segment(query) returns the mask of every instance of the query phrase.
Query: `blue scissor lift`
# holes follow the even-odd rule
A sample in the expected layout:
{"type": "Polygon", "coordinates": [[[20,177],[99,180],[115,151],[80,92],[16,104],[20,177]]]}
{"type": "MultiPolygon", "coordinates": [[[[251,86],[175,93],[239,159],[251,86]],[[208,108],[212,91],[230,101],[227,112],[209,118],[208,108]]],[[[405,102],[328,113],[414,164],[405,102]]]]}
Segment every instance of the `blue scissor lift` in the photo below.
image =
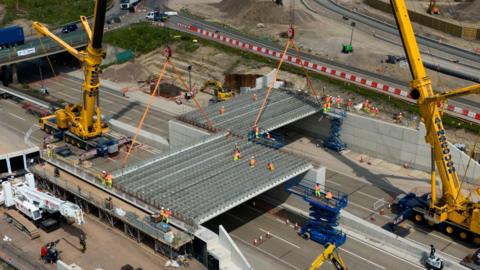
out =
{"type": "Polygon", "coordinates": [[[250,131],[248,134],[248,140],[269,147],[273,148],[278,149],[282,148],[285,144],[283,135],[279,133],[270,131],[268,131],[269,135],[270,133],[270,138],[267,138],[267,132],[266,130],[261,129],[259,133],[258,139],[256,136],[255,131],[250,131]]]}
{"type": "Polygon", "coordinates": [[[310,204],[310,220],[306,221],[301,227],[299,231],[299,235],[306,239],[311,239],[325,246],[327,243],[334,244],[339,247],[346,242],[346,234],[337,228],[339,225],[340,215],[340,211],[348,205],[348,195],[342,192],[330,189],[325,192],[325,187],[321,187],[322,192],[321,192],[320,196],[316,196],[313,188],[314,184],[308,186],[302,183],[289,187],[288,191],[293,194],[301,197],[310,204]],[[327,192],[331,192],[333,196],[331,199],[326,198],[327,192]]]}
{"type": "Polygon", "coordinates": [[[330,132],[328,136],[324,142],[324,147],[337,152],[343,151],[347,146],[341,139],[341,130],[344,118],[348,115],[345,110],[336,108],[332,108],[330,112],[323,112],[330,120],[330,132]]]}

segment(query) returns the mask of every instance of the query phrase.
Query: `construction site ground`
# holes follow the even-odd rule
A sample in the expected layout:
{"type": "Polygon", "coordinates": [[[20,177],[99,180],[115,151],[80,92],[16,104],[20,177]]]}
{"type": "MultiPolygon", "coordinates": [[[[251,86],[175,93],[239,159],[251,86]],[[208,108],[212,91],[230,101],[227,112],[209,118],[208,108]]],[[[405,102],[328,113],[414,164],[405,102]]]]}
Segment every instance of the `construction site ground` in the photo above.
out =
{"type": "MultiPolygon", "coordinates": [[[[74,263],[80,266],[84,269],[119,269],[123,266],[129,264],[135,268],[150,269],[171,269],[164,266],[168,259],[157,254],[151,249],[138,244],[135,240],[129,238],[121,232],[98,220],[98,218],[90,215],[85,216],[86,223],[80,228],[75,225],[64,225],[59,229],[49,234],[40,229],[40,237],[36,239],[31,240],[24,234],[3,218],[3,213],[4,209],[0,209],[0,213],[2,217],[0,220],[0,236],[2,239],[6,236],[11,239],[11,242],[3,242],[0,246],[0,252],[6,252],[3,245],[10,245],[14,247],[8,250],[14,250],[18,256],[30,262],[29,268],[20,268],[23,269],[58,269],[55,264],[51,265],[43,263],[40,258],[40,250],[41,246],[49,242],[61,239],[57,246],[60,252],[61,250],[60,259],[69,264],[74,263]],[[87,250],[82,254],[79,242],[79,236],[82,229],[87,236],[87,250]]],[[[206,269],[197,262],[193,260],[191,260],[189,269],[206,269]]],[[[7,256],[7,260],[11,259],[11,263],[15,265],[16,261],[14,257],[7,256]]]]}
{"type": "MultiPolygon", "coordinates": [[[[351,30],[350,21],[344,20],[337,14],[325,9],[313,0],[305,0],[306,7],[301,0],[295,4],[295,12],[296,42],[303,50],[336,61],[402,80],[407,81],[412,79],[407,65],[394,65],[385,63],[388,54],[402,56],[404,52],[400,42],[396,36],[385,34],[384,38],[388,41],[374,37],[375,31],[371,28],[358,24],[355,28],[353,40],[354,54],[341,54],[341,44],[347,44],[350,40],[351,30]],[[398,41],[398,45],[393,43],[389,40],[398,41]],[[318,25],[323,25],[320,32],[318,25]]],[[[170,1],[168,6],[174,9],[187,9],[190,13],[220,24],[225,24],[244,33],[282,44],[286,43],[285,39],[279,38],[279,34],[287,31],[289,22],[289,0],[285,0],[283,9],[277,6],[271,1],[252,0],[239,2],[234,0],[206,0],[201,2],[190,0],[170,1]],[[260,22],[262,27],[257,27],[260,22]]],[[[456,88],[472,84],[464,80],[458,79],[452,80],[452,77],[436,72],[430,71],[429,74],[432,79],[434,88],[438,90],[456,88]]],[[[450,55],[442,55],[448,58],[450,55]]],[[[432,60],[427,56],[426,60],[432,60]]],[[[428,32],[432,32],[429,28],[428,32]]]]}

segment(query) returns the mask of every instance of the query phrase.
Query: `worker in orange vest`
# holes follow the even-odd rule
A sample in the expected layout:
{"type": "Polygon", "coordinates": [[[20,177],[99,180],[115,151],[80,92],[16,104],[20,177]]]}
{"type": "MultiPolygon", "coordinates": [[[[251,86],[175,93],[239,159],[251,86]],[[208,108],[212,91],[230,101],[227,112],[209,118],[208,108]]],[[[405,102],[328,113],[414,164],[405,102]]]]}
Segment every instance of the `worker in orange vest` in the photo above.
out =
{"type": "Polygon", "coordinates": [[[258,139],[259,137],[260,131],[258,126],[255,126],[255,138],[258,139]]]}
{"type": "Polygon", "coordinates": [[[330,191],[328,191],[325,196],[326,199],[332,199],[333,197],[333,193],[330,191]]]}
{"type": "Polygon", "coordinates": [[[169,220],[171,216],[171,212],[169,208],[167,208],[164,213],[164,222],[168,224],[169,222],[169,220]]]}
{"type": "Polygon", "coordinates": [[[275,170],[275,166],[274,166],[273,162],[269,162],[268,164],[267,162],[267,169],[270,171],[274,171],[275,170]]]}
{"type": "Polygon", "coordinates": [[[321,189],[320,184],[317,183],[314,188],[315,194],[315,196],[320,197],[321,193],[321,189]]]}
{"type": "Polygon", "coordinates": [[[240,159],[240,151],[239,150],[235,150],[234,153],[234,161],[236,161],[240,159]]]}
{"type": "Polygon", "coordinates": [[[331,104],[332,103],[328,102],[326,104],[326,111],[329,112],[331,111],[331,104]]]}
{"type": "Polygon", "coordinates": [[[106,185],[108,188],[112,188],[112,175],[109,173],[108,172],[105,178],[106,185]]]}
{"type": "Polygon", "coordinates": [[[327,105],[328,107],[327,102],[324,102],[323,107],[323,112],[326,113],[327,113],[327,105]]]}
{"type": "Polygon", "coordinates": [[[256,161],[254,156],[252,156],[249,162],[250,167],[253,168],[256,166],[256,161]]]}
{"type": "Polygon", "coordinates": [[[346,110],[349,111],[350,111],[353,106],[353,102],[352,99],[349,99],[346,105],[346,110]]]}
{"type": "Polygon", "coordinates": [[[340,96],[337,96],[336,101],[335,99],[336,106],[339,110],[341,108],[342,100],[340,96]]]}
{"type": "Polygon", "coordinates": [[[362,107],[365,112],[368,112],[368,108],[370,105],[369,104],[369,100],[366,100],[363,102],[363,106],[362,107]]]}

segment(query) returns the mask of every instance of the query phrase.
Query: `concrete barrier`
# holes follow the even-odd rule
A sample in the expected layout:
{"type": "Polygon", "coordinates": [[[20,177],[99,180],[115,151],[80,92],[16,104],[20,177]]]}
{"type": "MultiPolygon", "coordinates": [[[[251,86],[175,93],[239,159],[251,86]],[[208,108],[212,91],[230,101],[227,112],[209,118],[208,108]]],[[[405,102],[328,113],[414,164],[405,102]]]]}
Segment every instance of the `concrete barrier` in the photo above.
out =
{"type": "MultiPolygon", "coordinates": [[[[168,147],[169,146],[169,142],[163,137],[144,130],[140,130],[138,136],[139,141],[152,146],[159,146],[162,148],[168,147]]],[[[135,134],[137,127],[136,127],[114,119],[110,119],[109,122],[110,127],[114,129],[116,129],[129,136],[133,137],[135,134]]]]}
{"type": "Polygon", "coordinates": [[[169,121],[169,132],[170,150],[174,150],[184,146],[192,144],[206,138],[206,137],[210,136],[210,133],[206,131],[193,126],[183,122],[173,119],[169,121]]]}
{"type": "MultiPolygon", "coordinates": [[[[430,171],[431,162],[430,157],[431,152],[430,147],[425,141],[425,127],[421,124],[418,130],[372,118],[350,113],[349,112],[345,119],[342,127],[341,136],[349,149],[391,162],[395,163],[402,166],[407,165],[413,168],[425,171],[430,171]]],[[[330,127],[330,121],[321,114],[317,114],[299,121],[293,124],[294,127],[309,136],[320,139],[324,139],[328,136],[330,127]]],[[[480,176],[480,164],[472,159],[467,171],[467,165],[469,161],[470,157],[451,144],[450,145],[451,155],[457,169],[458,174],[461,179],[466,175],[466,181],[473,184],[480,176]]]]}

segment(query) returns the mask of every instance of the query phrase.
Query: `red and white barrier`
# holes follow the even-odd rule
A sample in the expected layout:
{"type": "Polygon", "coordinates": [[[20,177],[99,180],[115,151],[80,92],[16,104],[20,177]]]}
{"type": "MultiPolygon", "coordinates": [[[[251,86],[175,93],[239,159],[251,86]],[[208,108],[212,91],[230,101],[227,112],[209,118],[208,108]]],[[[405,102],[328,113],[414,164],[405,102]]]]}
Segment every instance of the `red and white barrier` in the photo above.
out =
{"type": "MultiPolygon", "coordinates": [[[[303,66],[312,71],[338,79],[356,84],[375,91],[387,94],[394,97],[400,98],[414,104],[416,100],[410,99],[408,90],[407,90],[394,87],[378,82],[366,79],[359,76],[342,71],[333,69],[319,64],[303,60],[303,66]]],[[[282,55],[282,52],[267,48],[256,46],[224,35],[199,28],[195,26],[178,23],[177,26],[198,34],[210,39],[214,39],[225,43],[229,43],[230,46],[238,47],[244,50],[248,50],[271,57],[280,59],[282,55]]],[[[450,112],[467,120],[476,122],[480,122],[480,112],[471,111],[471,110],[449,104],[445,109],[446,112],[450,112]]],[[[289,64],[300,66],[302,63],[301,59],[287,54],[284,61],[291,63],[289,64]]]]}

